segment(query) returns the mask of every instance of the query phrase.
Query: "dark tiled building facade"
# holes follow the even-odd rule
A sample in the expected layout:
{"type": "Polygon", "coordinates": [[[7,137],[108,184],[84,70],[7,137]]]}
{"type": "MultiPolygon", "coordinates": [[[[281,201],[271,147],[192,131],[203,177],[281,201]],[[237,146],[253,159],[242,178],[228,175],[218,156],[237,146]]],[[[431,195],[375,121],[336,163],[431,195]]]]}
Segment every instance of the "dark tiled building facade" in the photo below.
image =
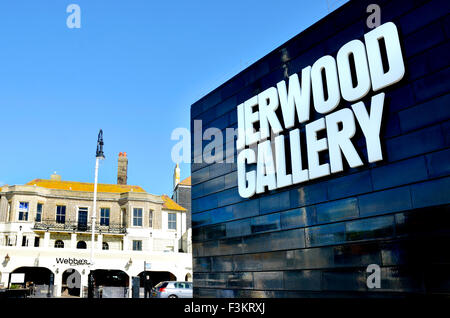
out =
{"type": "MultiPolygon", "coordinates": [[[[417,1],[375,1],[381,7],[381,24],[392,20],[398,28],[406,71],[401,81],[383,90],[385,97],[381,133],[383,160],[368,165],[364,139],[358,134],[352,140],[366,164],[357,168],[346,167],[343,172],[297,185],[270,191],[244,199],[238,194],[236,163],[192,164],[192,211],[194,270],[194,297],[261,297],[394,296],[412,293],[427,294],[450,293],[450,43],[450,2],[443,0],[417,1]],[[370,289],[367,285],[367,267],[370,263],[381,266],[381,289],[370,289]]],[[[354,39],[363,40],[364,34],[368,32],[366,7],[374,1],[357,1],[348,3],[284,44],[194,104],[191,109],[191,121],[203,120],[203,129],[237,127],[236,106],[314,62],[325,54],[335,56],[341,46],[354,39]]],[[[341,101],[339,108],[348,107],[350,103],[341,101]]],[[[367,106],[371,100],[364,98],[367,106]]]]}

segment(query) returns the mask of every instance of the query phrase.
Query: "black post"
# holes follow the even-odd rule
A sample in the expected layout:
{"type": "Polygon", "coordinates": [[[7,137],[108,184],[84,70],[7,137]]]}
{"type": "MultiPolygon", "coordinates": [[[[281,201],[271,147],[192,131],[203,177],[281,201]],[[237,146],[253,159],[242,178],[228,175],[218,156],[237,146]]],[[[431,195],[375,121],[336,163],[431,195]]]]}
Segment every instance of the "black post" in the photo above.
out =
{"type": "Polygon", "coordinates": [[[53,293],[54,279],[54,275],[52,272],[50,275],[50,278],[48,290],[47,297],[52,297],[53,293]]]}
{"type": "Polygon", "coordinates": [[[88,298],[94,298],[94,278],[92,273],[91,272],[88,276],[88,298]]]}
{"type": "Polygon", "coordinates": [[[140,278],[139,276],[136,276],[132,277],[132,298],[140,298],[140,278]]]}

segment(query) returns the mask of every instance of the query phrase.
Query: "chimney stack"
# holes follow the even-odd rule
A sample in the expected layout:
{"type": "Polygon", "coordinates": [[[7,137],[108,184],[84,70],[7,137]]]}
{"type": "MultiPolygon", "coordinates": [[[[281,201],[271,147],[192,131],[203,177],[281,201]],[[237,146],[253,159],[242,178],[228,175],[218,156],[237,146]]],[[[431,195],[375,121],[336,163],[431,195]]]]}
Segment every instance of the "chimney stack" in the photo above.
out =
{"type": "Polygon", "coordinates": [[[61,181],[61,175],[58,175],[56,171],[51,175],[50,180],[55,181],[61,181]]]}
{"type": "Polygon", "coordinates": [[[121,152],[119,153],[118,162],[117,181],[117,184],[126,185],[127,183],[127,170],[128,162],[127,153],[125,152],[121,152]]]}

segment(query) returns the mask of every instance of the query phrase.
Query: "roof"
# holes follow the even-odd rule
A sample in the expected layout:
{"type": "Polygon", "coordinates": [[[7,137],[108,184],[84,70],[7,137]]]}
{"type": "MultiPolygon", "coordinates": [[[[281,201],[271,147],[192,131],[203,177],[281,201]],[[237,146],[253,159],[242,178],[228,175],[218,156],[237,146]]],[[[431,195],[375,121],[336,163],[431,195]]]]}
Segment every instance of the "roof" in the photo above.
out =
{"type": "Polygon", "coordinates": [[[180,185],[191,186],[191,176],[190,176],[186,178],[179,183],[180,185]]]}
{"type": "Polygon", "coordinates": [[[163,204],[163,208],[171,210],[182,211],[186,211],[186,209],[178,204],[169,197],[166,195],[162,195],[161,197],[164,202],[163,204]]]}
{"type": "MultiPolygon", "coordinates": [[[[54,189],[74,191],[94,192],[94,183],[89,183],[70,181],[63,181],[40,179],[34,179],[25,185],[35,185],[41,187],[50,189],[54,189]]],[[[139,186],[130,185],[110,184],[98,184],[97,191],[101,193],[123,193],[130,192],[147,193],[144,189],[139,186]]]]}

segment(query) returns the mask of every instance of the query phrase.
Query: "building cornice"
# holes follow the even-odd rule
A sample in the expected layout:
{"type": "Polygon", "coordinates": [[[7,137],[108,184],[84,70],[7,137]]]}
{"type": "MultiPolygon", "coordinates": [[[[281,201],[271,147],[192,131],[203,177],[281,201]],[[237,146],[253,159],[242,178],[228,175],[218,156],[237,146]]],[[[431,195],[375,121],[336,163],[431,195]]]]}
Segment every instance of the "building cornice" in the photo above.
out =
{"type": "MultiPolygon", "coordinates": [[[[15,195],[34,195],[49,199],[79,200],[93,200],[93,193],[91,192],[78,191],[55,189],[49,189],[32,185],[15,185],[13,186],[4,186],[0,192],[0,195],[4,195],[9,198],[15,195]]],[[[111,202],[121,202],[125,203],[129,201],[140,202],[148,202],[158,204],[163,204],[164,202],[160,197],[152,194],[146,193],[134,192],[130,191],[125,193],[108,193],[102,192],[98,193],[97,200],[111,202]]]]}

